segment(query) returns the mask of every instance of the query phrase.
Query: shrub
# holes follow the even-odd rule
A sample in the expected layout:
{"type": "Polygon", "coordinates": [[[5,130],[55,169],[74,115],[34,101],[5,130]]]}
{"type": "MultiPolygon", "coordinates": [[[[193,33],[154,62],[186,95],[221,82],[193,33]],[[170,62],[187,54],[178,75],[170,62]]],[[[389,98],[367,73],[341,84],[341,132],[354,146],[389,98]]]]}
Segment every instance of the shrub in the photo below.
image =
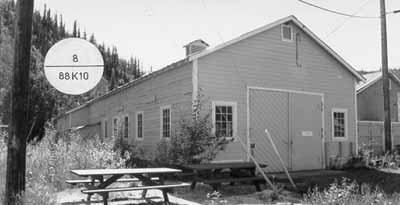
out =
{"type": "Polygon", "coordinates": [[[155,161],[158,163],[165,164],[165,163],[172,164],[198,163],[207,162],[215,158],[216,154],[220,151],[223,150],[227,142],[226,138],[219,138],[213,135],[211,131],[210,115],[208,114],[201,117],[190,120],[181,119],[175,131],[171,136],[170,139],[163,139],[157,146],[155,157],[155,161]]]}
{"type": "Polygon", "coordinates": [[[359,157],[362,162],[366,167],[377,168],[389,168],[398,169],[400,165],[400,153],[396,150],[391,152],[381,153],[377,152],[370,146],[362,145],[359,150],[359,157]]]}

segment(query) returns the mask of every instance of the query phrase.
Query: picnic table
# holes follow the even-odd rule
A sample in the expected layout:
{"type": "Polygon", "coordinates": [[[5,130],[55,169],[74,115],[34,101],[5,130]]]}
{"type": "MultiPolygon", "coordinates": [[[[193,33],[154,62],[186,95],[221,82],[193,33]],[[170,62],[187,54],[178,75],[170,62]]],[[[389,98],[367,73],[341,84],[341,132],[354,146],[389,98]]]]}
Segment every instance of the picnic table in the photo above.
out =
{"type": "MultiPolygon", "coordinates": [[[[191,189],[195,188],[196,183],[200,182],[211,185],[214,190],[218,190],[221,184],[225,182],[229,182],[231,186],[238,182],[251,182],[256,186],[257,191],[261,191],[260,183],[263,183],[265,179],[261,176],[256,176],[256,165],[251,162],[223,162],[219,163],[192,164],[183,165],[184,168],[192,171],[194,175],[191,185],[191,189]]],[[[267,167],[267,165],[263,164],[258,164],[263,168],[267,167]]]]}
{"type": "Polygon", "coordinates": [[[154,189],[160,189],[163,194],[165,204],[169,204],[168,193],[172,188],[187,186],[191,184],[185,183],[164,184],[164,180],[166,175],[182,172],[181,170],[161,167],[163,168],[141,168],[119,169],[93,169],[71,170],[72,173],[80,177],[86,177],[86,179],[72,180],[65,181],[70,184],[75,184],[82,183],[86,185],[86,189],[82,190],[82,193],[87,194],[87,200],[90,201],[91,196],[94,194],[98,194],[102,196],[104,205],[107,203],[110,192],[118,192],[139,190],[143,190],[142,197],[145,198],[147,190],[154,189]],[[136,185],[139,183],[134,184],[134,186],[113,188],[108,186],[116,182],[120,183],[133,182],[141,182],[141,186],[136,185]],[[129,178],[121,178],[125,176],[129,176],[129,178]]]}

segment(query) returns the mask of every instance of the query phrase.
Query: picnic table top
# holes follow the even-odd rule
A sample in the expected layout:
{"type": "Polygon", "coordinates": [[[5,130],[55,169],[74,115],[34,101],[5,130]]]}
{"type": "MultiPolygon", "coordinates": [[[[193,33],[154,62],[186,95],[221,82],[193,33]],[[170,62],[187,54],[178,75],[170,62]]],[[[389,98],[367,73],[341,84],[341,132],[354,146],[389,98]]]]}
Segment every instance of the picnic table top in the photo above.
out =
{"type": "MultiPolygon", "coordinates": [[[[242,169],[249,168],[254,168],[257,166],[252,162],[219,162],[217,163],[213,163],[195,164],[191,164],[183,165],[184,167],[195,170],[206,170],[217,169],[236,168],[242,169]]],[[[266,167],[268,165],[263,164],[259,164],[261,168],[262,167],[266,167]]]]}
{"type": "Polygon", "coordinates": [[[123,174],[121,175],[128,174],[151,174],[174,173],[181,172],[181,170],[161,167],[159,168],[133,168],[125,169],[127,168],[121,169],[87,169],[75,170],[71,170],[72,173],[77,175],[80,176],[89,176],[110,175],[118,175],[123,174]]]}

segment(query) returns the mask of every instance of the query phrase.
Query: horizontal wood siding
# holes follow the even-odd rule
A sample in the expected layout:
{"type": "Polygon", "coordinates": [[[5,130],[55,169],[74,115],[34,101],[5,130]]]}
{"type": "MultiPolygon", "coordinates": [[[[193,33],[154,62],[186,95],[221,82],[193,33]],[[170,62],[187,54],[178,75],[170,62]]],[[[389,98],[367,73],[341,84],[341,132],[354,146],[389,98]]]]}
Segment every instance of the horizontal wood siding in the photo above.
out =
{"type": "Polygon", "coordinates": [[[192,85],[191,80],[192,76],[192,64],[190,63],[178,68],[176,68],[133,86],[113,95],[100,100],[78,111],[72,112],[72,122],[86,122],[90,124],[101,122],[106,118],[108,122],[107,135],[112,136],[112,117],[119,116],[121,120],[123,116],[129,116],[129,137],[128,142],[132,144],[135,143],[141,146],[150,154],[155,146],[160,140],[160,106],[167,105],[171,105],[172,131],[175,127],[177,122],[184,116],[191,116],[192,85]],[[143,141],[136,141],[136,112],[143,111],[143,141]],[[76,113],[88,113],[84,115],[76,113]]]}
{"type": "MultiPolygon", "coordinates": [[[[348,109],[348,132],[350,141],[355,141],[355,130],[356,126],[355,111],[355,79],[350,72],[301,30],[292,24],[295,33],[299,32],[301,37],[299,45],[299,61],[301,67],[296,66],[296,42],[286,42],[281,40],[281,25],[234,44],[199,59],[199,86],[205,96],[210,100],[233,101],[237,102],[238,118],[238,134],[245,143],[246,141],[246,86],[253,86],[311,92],[323,93],[325,97],[325,134],[328,145],[331,140],[331,112],[333,107],[348,109]]],[[[238,142],[233,142],[226,149],[216,160],[234,160],[246,158],[238,142]]]]}
{"type": "MultiPolygon", "coordinates": [[[[383,95],[382,80],[378,80],[378,81],[357,95],[358,111],[358,120],[367,121],[384,121],[383,110],[383,95]]],[[[394,80],[390,79],[391,83],[390,98],[391,117],[392,121],[398,121],[398,112],[397,97],[397,93],[400,92],[400,87],[394,80]]]]}

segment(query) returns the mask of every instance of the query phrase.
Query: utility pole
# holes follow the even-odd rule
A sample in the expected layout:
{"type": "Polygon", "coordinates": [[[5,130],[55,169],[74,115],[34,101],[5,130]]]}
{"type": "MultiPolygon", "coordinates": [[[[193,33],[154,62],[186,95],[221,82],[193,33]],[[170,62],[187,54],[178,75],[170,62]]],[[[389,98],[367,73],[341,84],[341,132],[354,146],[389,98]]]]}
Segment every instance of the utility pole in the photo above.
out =
{"type": "Polygon", "coordinates": [[[29,77],[30,55],[32,32],[33,0],[17,0],[17,8],[15,30],[14,62],[12,82],[11,99],[11,114],[9,128],[9,134],[7,146],[7,164],[5,192],[5,196],[4,205],[17,204],[17,196],[22,193],[25,189],[26,152],[26,140],[28,133],[28,111],[29,101],[27,100],[29,95],[29,77]]]}
{"type": "Polygon", "coordinates": [[[385,0],[380,0],[380,5],[381,27],[381,36],[382,68],[383,91],[384,103],[384,124],[385,146],[385,151],[391,151],[392,147],[391,136],[391,127],[390,104],[389,82],[388,73],[388,65],[387,46],[387,42],[386,21],[386,17],[385,0]]]}

